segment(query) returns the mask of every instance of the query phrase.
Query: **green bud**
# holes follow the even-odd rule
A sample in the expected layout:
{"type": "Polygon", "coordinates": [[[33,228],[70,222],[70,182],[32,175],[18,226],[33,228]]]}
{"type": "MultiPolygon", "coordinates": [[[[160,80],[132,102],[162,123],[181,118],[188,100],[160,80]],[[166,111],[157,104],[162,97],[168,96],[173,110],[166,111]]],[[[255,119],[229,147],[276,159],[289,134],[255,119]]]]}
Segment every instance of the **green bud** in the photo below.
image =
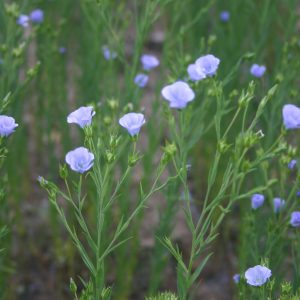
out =
{"type": "Polygon", "coordinates": [[[174,156],[177,151],[177,148],[175,144],[173,143],[169,143],[167,142],[165,147],[163,149],[164,155],[163,153],[162,160],[165,164],[166,163],[174,156]]]}
{"type": "Polygon", "coordinates": [[[70,279],[70,283],[69,288],[70,286],[70,291],[75,295],[77,292],[77,286],[75,282],[71,277],[70,279]]]}
{"type": "Polygon", "coordinates": [[[275,82],[277,83],[281,83],[284,79],[284,77],[282,73],[278,73],[275,78],[275,82]]]}
{"type": "Polygon", "coordinates": [[[29,79],[30,79],[34,78],[37,74],[39,70],[41,63],[38,61],[35,66],[29,69],[26,74],[29,79]]]}
{"type": "Polygon", "coordinates": [[[222,154],[226,152],[227,152],[230,147],[230,145],[226,143],[226,141],[225,140],[221,140],[218,145],[218,151],[222,154]]]}
{"type": "Polygon", "coordinates": [[[251,162],[249,160],[245,159],[244,161],[243,159],[242,166],[243,167],[241,167],[243,171],[243,172],[247,172],[250,168],[251,170],[251,162]]]}
{"type": "Polygon", "coordinates": [[[111,152],[112,151],[106,150],[105,156],[108,163],[112,163],[115,159],[115,155],[111,152]]]}
{"type": "Polygon", "coordinates": [[[108,107],[112,110],[114,111],[118,109],[119,105],[118,101],[117,101],[113,99],[109,100],[108,101],[108,107]]]}
{"type": "Polygon", "coordinates": [[[7,49],[7,45],[3,44],[0,46],[0,52],[3,53],[7,52],[8,48],[7,49]]]}
{"type": "Polygon", "coordinates": [[[130,102],[128,103],[124,106],[123,112],[125,113],[132,112],[134,108],[132,103],[130,102]]]}
{"type": "Polygon", "coordinates": [[[255,57],[255,53],[251,52],[248,52],[244,54],[243,59],[248,60],[249,60],[255,57]]]}
{"type": "Polygon", "coordinates": [[[12,54],[15,58],[19,58],[24,52],[25,48],[25,44],[24,42],[22,43],[17,47],[12,50],[12,54]]]}
{"type": "Polygon", "coordinates": [[[290,92],[290,96],[293,97],[297,97],[298,95],[298,91],[295,89],[291,89],[290,92]]]}
{"type": "Polygon", "coordinates": [[[5,7],[6,13],[10,16],[14,18],[17,18],[20,14],[19,7],[16,3],[12,3],[10,4],[6,4],[5,7]]]}
{"type": "Polygon", "coordinates": [[[64,165],[60,165],[59,168],[59,173],[60,177],[64,180],[67,179],[68,175],[68,170],[66,164],[62,164],[64,165]]]}
{"type": "Polygon", "coordinates": [[[173,143],[168,143],[167,141],[166,145],[163,150],[164,150],[165,153],[170,156],[174,156],[177,151],[177,148],[175,144],[173,143]]]}
{"type": "Polygon", "coordinates": [[[114,150],[115,149],[116,149],[120,142],[121,138],[119,135],[119,137],[115,135],[111,135],[110,138],[109,144],[110,148],[114,150]]]}
{"type": "Polygon", "coordinates": [[[211,47],[217,40],[217,39],[216,35],[210,35],[208,39],[208,46],[211,47]]]}
{"type": "Polygon", "coordinates": [[[112,121],[111,117],[107,116],[105,116],[103,120],[103,121],[105,125],[106,126],[110,126],[112,122],[112,121]]]}
{"type": "Polygon", "coordinates": [[[229,95],[229,98],[232,99],[238,96],[238,91],[239,90],[235,89],[234,90],[233,89],[229,95]]]}
{"type": "Polygon", "coordinates": [[[135,166],[137,163],[141,158],[138,153],[133,153],[135,154],[130,155],[128,159],[128,165],[131,167],[135,166]]]}

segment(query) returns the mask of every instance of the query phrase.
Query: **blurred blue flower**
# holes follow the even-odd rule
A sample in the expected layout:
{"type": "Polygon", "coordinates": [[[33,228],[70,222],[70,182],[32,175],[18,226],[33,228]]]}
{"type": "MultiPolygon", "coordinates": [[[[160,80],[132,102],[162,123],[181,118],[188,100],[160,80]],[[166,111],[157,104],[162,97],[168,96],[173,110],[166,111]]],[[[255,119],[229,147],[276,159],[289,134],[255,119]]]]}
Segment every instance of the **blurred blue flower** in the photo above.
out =
{"type": "Polygon", "coordinates": [[[4,115],[0,115],[0,135],[1,137],[5,137],[8,136],[14,132],[16,127],[18,127],[18,124],[15,123],[15,119],[12,117],[4,115]]]}
{"type": "Polygon", "coordinates": [[[287,104],[283,106],[282,114],[283,116],[283,121],[286,128],[287,129],[296,129],[300,128],[300,108],[299,108],[296,106],[291,104],[287,104]]]}
{"type": "Polygon", "coordinates": [[[274,210],[275,213],[281,212],[279,211],[284,207],[285,203],[285,200],[277,197],[278,198],[274,198],[273,200],[274,210]]]}
{"type": "Polygon", "coordinates": [[[95,112],[92,106],[84,106],[82,107],[81,107],[76,110],[68,115],[67,120],[68,123],[73,123],[77,124],[82,128],[84,128],[86,126],[91,125],[92,119],[92,118],[95,114],[95,112]]]}
{"type": "Polygon", "coordinates": [[[40,9],[37,9],[33,10],[30,14],[30,20],[35,24],[39,24],[43,22],[44,18],[44,12],[40,9]]]}
{"type": "Polygon", "coordinates": [[[233,278],[233,280],[237,285],[239,282],[241,277],[240,274],[234,274],[232,278],[233,278]]]}
{"type": "Polygon", "coordinates": [[[219,16],[221,21],[226,22],[228,22],[230,18],[230,12],[228,11],[221,11],[219,16]]]}
{"type": "Polygon", "coordinates": [[[154,55],[145,54],[141,56],[141,62],[143,66],[143,69],[148,71],[151,70],[156,67],[159,66],[160,62],[159,61],[154,55]]]}
{"type": "Polygon", "coordinates": [[[187,71],[191,80],[194,81],[198,81],[202,80],[206,78],[206,75],[199,69],[198,69],[196,64],[194,63],[195,64],[190,64],[187,69],[187,71]]]}
{"type": "Polygon", "coordinates": [[[136,113],[132,112],[126,114],[122,117],[119,119],[119,123],[123,128],[127,129],[128,133],[132,136],[138,135],[141,128],[145,122],[145,118],[143,114],[141,113],[136,113]]]}
{"type": "Polygon", "coordinates": [[[211,77],[215,75],[219,65],[220,61],[220,59],[211,54],[208,54],[197,59],[195,63],[190,65],[189,65],[187,70],[191,80],[196,81],[198,81],[203,79],[207,77],[211,77]]]}
{"type": "Polygon", "coordinates": [[[65,159],[66,163],[69,165],[72,170],[79,173],[83,173],[89,170],[93,165],[94,158],[94,154],[90,152],[87,148],[83,147],[80,147],[67,153],[65,159]]]}
{"type": "Polygon", "coordinates": [[[300,225],[300,211],[295,211],[291,213],[291,217],[290,222],[291,226],[295,227],[299,227],[300,225]]]}
{"type": "Polygon", "coordinates": [[[58,50],[60,54],[65,54],[67,51],[66,47],[61,46],[61,48],[60,46],[58,50]]]}
{"type": "Polygon", "coordinates": [[[297,197],[300,197],[300,191],[297,191],[296,194],[297,197]]]}
{"type": "Polygon", "coordinates": [[[262,206],[264,202],[265,197],[263,196],[265,195],[259,194],[253,194],[253,196],[251,198],[251,205],[253,209],[256,209],[262,206]]]}
{"type": "Polygon", "coordinates": [[[111,50],[110,50],[108,46],[103,46],[102,49],[103,54],[105,59],[108,60],[112,60],[116,58],[117,57],[117,53],[111,50]]]}
{"type": "Polygon", "coordinates": [[[292,160],[288,163],[288,168],[292,170],[294,169],[297,163],[297,160],[294,159],[292,160]]]}
{"type": "Polygon", "coordinates": [[[195,97],[195,93],[194,92],[187,83],[180,81],[178,81],[170,85],[166,86],[162,89],[161,93],[164,99],[168,101],[171,108],[175,108],[180,109],[185,108],[187,104],[191,101],[193,101],[195,97]]]}
{"type": "Polygon", "coordinates": [[[149,76],[145,74],[144,74],[140,73],[142,74],[137,74],[134,80],[135,84],[140,87],[142,88],[145,87],[148,82],[149,78],[149,76]]]}
{"type": "Polygon", "coordinates": [[[264,266],[258,265],[248,269],[245,273],[245,277],[247,281],[248,284],[252,286],[260,286],[266,283],[269,278],[270,278],[272,274],[271,270],[264,266]]]}
{"type": "Polygon", "coordinates": [[[263,76],[266,70],[266,67],[263,65],[253,64],[250,69],[250,73],[255,77],[259,78],[263,76]]]}
{"type": "Polygon", "coordinates": [[[196,60],[196,64],[197,68],[201,70],[207,77],[211,77],[211,76],[215,75],[219,65],[220,61],[220,59],[211,54],[209,54],[199,58],[196,60]]]}
{"type": "Polygon", "coordinates": [[[26,15],[22,14],[18,17],[17,22],[17,24],[25,28],[29,26],[29,22],[30,20],[28,16],[26,15]]]}

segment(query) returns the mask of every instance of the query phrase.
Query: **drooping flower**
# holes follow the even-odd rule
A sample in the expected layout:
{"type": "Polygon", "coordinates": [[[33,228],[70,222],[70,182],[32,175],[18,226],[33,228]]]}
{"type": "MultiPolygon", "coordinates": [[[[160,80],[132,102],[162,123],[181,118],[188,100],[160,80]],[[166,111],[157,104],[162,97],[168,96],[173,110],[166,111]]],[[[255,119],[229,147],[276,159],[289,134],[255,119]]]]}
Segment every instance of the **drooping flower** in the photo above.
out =
{"type": "Polygon", "coordinates": [[[228,11],[221,11],[219,16],[221,21],[224,22],[228,22],[230,18],[230,12],[228,11]]]}
{"type": "Polygon", "coordinates": [[[233,280],[237,285],[239,282],[241,277],[240,274],[234,274],[232,278],[233,278],[233,280]]]}
{"type": "Polygon", "coordinates": [[[300,128],[300,108],[294,105],[290,104],[287,104],[283,106],[283,108],[282,113],[284,125],[285,125],[286,129],[296,129],[300,128]]]}
{"type": "Polygon", "coordinates": [[[262,206],[264,202],[265,197],[263,196],[265,195],[259,194],[253,194],[253,196],[251,198],[251,205],[253,209],[256,209],[262,206]]]}
{"type": "Polygon", "coordinates": [[[78,124],[81,128],[84,128],[86,126],[91,125],[92,119],[92,118],[95,114],[95,112],[92,106],[84,106],[82,107],[81,107],[76,110],[68,115],[67,120],[68,123],[74,123],[78,124]]]}
{"type": "Polygon", "coordinates": [[[30,18],[26,15],[22,14],[18,17],[17,22],[17,24],[25,28],[29,26],[29,24],[30,18]]]}
{"type": "Polygon", "coordinates": [[[273,200],[274,210],[275,213],[281,212],[279,211],[284,207],[285,203],[285,200],[277,197],[278,198],[274,198],[273,200]]]}
{"type": "Polygon", "coordinates": [[[144,74],[140,73],[142,74],[137,74],[134,80],[135,84],[140,87],[142,88],[145,87],[148,82],[149,78],[149,76],[145,74],[144,74]]]}
{"type": "Polygon", "coordinates": [[[94,154],[90,152],[87,148],[83,147],[79,147],[67,153],[65,159],[66,163],[69,165],[72,170],[79,173],[83,173],[89,170],[93,165],[94,158],[94,154]]]}
{"type": "Polygon", "coordinates": [[[103,54],[105,59],[108,60],[112,60],[116,58],[117,57],[117,53],[116,52],[111,50],[108,46],[103,46],[102,49],[103,54]]]}
{"type": "Polygon", "coordinates": [[[16,127],[18,127],[18,124],[15,123],[15,119],[12,117],[4,115],[0,115],[0,135],[1,137],[5,137],[8,136],[14,132],[16,127]]]}
{"type": "Polygon", "coordinates": [[[250,69],[250,73],[255,77],[259,78],[263,76],[266,70],[266,67],[263,65],[253,64],[250,69]]]}
{"type": "Polygon", "coordinates": [[[291,217],[290,222],[291,226],[295,227],[299,227],[300,225],[300,211],[295,211],[291,213],[291,217]]]}
{"type": "Polygon", "coordinates": [[[153,55],[145,54],[141,56],[141,61],[144,70],[149,71],[157,67],[160,63],[158,59],[153,55]]]}
{"type": "Polygon", "coordinates": [[[33,10],[30,14],[30,20],[35,24],[39,24],[43,22],[44,18],[44,12],[40,9],[37,9],[33,10]]]}
{"type": "Polygon", "coordinates": [[[297,160],[294,159],[292,160],[288,163],[288,168],[292,170],[294,169],[297,163],[297,160]]]}
{"type": "Polygon", "coordinates": [[[264,266],[258,265],[248,269],[245,273],[245,277],[247,281],[248,284],[252,286],[261,286],[266,283],[268,279],[272,276],[272,274],[271,270],[264,266]]]}
{"type": "Polygon", "coordinates": [[[131,136],[134,136],[138,134],[141,128],[145,122],[145,118],[143,114],[141,113],[136,113],[132,112],[126,114],[122,117],[119,119],[119,123],[122,127],[126,129],[131,136]]]}
{"type": "Polygon", "coordinates": [[[187,83],[180,81],[178,81],[170,85],[166,86],[162,89],[161,93],[164,99],[168,101],[171,108],[174,108],[181,109],[185,108],[188,103],[194,100],[195,96],[194,92],[187,83]]]}

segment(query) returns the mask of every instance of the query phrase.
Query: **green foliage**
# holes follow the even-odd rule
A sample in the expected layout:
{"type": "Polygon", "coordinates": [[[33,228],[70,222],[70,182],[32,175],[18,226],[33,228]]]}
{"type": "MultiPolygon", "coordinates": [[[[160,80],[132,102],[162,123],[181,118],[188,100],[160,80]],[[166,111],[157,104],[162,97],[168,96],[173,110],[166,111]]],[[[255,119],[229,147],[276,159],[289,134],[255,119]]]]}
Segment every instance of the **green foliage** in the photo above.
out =
{"type": "Polygon", "coordinates": [[[145,299],[147,300],[177,300],[178,298],[173,294],[169,292],[164,292],[166,293],[161,293],[158,295],[154,297],[151,297],[145,299]]]}

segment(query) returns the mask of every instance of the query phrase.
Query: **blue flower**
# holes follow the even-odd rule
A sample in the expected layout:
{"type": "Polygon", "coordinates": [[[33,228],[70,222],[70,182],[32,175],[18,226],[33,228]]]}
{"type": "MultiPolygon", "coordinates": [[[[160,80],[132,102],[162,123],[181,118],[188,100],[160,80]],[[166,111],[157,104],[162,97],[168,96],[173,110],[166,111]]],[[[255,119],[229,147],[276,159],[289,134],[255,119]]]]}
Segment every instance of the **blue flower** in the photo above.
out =
{"type": "Polygon", "coordinates": [[[141,62],[143,66],[143,69],[148,71],[151,70],[156,67],[159,66],[160,62],[159,61],[155,56],[147,54],[145,54],[141,56],[141,62]]]}
{"type": "Polygon", "coordinates": [[[259,194],[253,194],[253,196],[251,198],[251,205],[253,209],[256,209],[262,206],[264,202],[265,197],[263,196],[265,195],[259,194]]]}
{"type": "Polygon", "coordinates": [[[253,64],[250,69],[250,73],[255,77],[259,78],[263,76],[266,70],[266,67],[263,65],[253,64]]]}
{"type": "Polygon", "coordinates": [[[12,117],[4,115],[0,115],[0,135],[1,137],[5,137],[8,136],[14,132],[16,127],[18,127],[18,124],[15,123],[15,119],[12,117]]]}
{"type": "Polygon", "coordinates": [[[190,65],[189,65],[187,70],[191,80],[196,81],[202,80],[203,79],[207,77],[211,77],[215,75],[217,71],[220,61],[220,59],[211,54],[208,54],[197,59],[195,63],[190,65]]]}
{"type": "Polygon", "coordinates": [[[288,163],[288,168],[292,170],[294,169],[297,163],[297,160],[294,159],[292,160],[288,163]]]}
{"type": "Polygon", "coordinates": [[[191,89],[187,83],[180,81],[179,81],[167,86],[166,86],[162,89],[161,93],[164,99],[168,101],[171,108],[174,108],[181,109],[185,108],[188,103],[194,100],[195,96],[195,92],[191,89]]]}
{"type": "Polygon", "coordinates": [[[67,51],[66,47],[61,46],[61,48],[60,46],[58,50],[60,54],[65,54],[67,51]]]}
{"type": "Polygon", "coordinates": [[[77,124],[82,128],[84,128],[86,126],[91,125],[92,119],[92,118],[95,114],[95,111],[94,111],[92,106],[86,106],[88,107],[82,106],[84,107],[81,107],[76,110],[68,115],[67,120],[68,123],[73,123],[77,124]]]}
{"type": "Polygon", "coordinates": [[[143,73],[139,74],[135,77],[134,81],[136,85],[142,88],[145,87],[148,82],[149,78],[149,76],[145,74],[141,74],[143,73]]]}
{"type": "Polygon", "coordinates": [[[258,265],[248,269],[245,273],[245,277],[247,281],[248,284],[252,286],[261,286],[266,283],[268,279],[272,276],[272,274],[271,270],[264,266],[258,265]]]}
{"type": "Polygon", "coordinates": [[[206,75],[199,69],[198,69],[196,64],[194,63],[195,64],[190,64],[187,69],[187,71],[191,80],[194,81],[198,81],[202,80],[206,78],[206,75]]]}
{"type": "Polygon", "coordinates": [[[44,12],[40,9],[37,9],[33,10],[30,14],[30,20],[35,24],[39,24],[43,22],[44,18],[44,12]]]}
{"type": "Polygon", "coordinates": [[[219,16],[221,21],[226,22],[228,22],[230,18],[230,12],[228,11],[221,11],[219,16]]]}
{"type": "Polygon", "coordinates": [[[283,106],[282,114],[283,118],[284,126],[285,124],[286,129],[296,129],[300,128],[300,108],[297,107],[297,106],[290,104],[288,104],[283,106]]]}
{"type": "Polygon", "coordinates": [[[285,203],[285,200],[277,197],[278,198],[274,198],[273,200],[274,210],[275,213],[281,212],[279,211],[284,207],[285,203]]]}
{"type": "Polygon", "coordinates": [[[25,28],[29,26],[29,22],[30,20],[28,16],[26,15],[22,14],[18,17],[17,22],[17,24],[25,28]]]}
{"type": "Polygon", "coordinates": [[[233,280],[237,285],[239,282],[241,277],[240,274],[234,274],[232,278],[233,278],[233,280]]]}
{"type": "Polygon", "coordinates": [[[300,191],[297,191],[296,194],[297,197],[300,197],[300,191]]]}
{"type": "Polygon", "coordinates": [[[93,165],[94,158],[94,154],[90,152],[87,148],[83,147],[80,147],[67,153],[65,159],[66,163],[69,165],[72,170],[79,173],[83,173],[89,170],[93,165]]]}
{"type": "Polygon", "coordinates": [[[291,226],[295,227],[299,227],[300,225],[300,211],[295,211],[291,213],[291,217],[290,222],[291,226]]]}
{"type": "Polygon", "coordinates": [[[108,46],[103,46],[102,49],[103,54],[105,59],[108,60],[112,60],[116,58],[117,57],[117,53],[111,50],[110,50],[108,46]]]}
{"type": "Polygon", "coordinates": [[[122,117],[119,119],[119,123],[123,128],[127,129],[128,133],[132,136],[138,135],[141,128],[145,122],[145,118],[143,114],[141,113],[136,113],[132,112],[127,114],[126,114],[122,117]]]}

